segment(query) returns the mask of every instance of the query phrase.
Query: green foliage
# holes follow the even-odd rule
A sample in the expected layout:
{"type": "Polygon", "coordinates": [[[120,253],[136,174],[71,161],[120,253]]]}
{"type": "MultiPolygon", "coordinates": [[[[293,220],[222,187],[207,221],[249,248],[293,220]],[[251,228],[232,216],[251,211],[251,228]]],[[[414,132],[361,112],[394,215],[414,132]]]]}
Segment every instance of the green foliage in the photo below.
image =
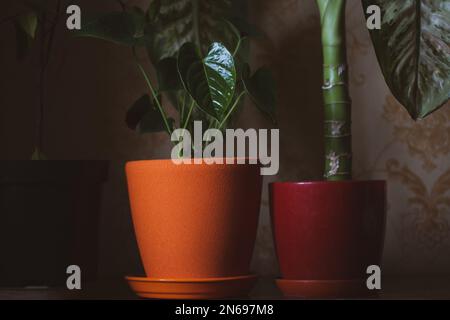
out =
{"type": "Polygon", "coordinates": [[[238,1],[224,0],[211,1],[203,0],[153,0],[145,11],[134,8],[127,8],[122,12],[109,13],[92,20],[75,34],[79,36],[97,38],[132,48],[136,59],[136,63],[150,91],[138,99],[128,111],[126,119],[128,127],[141,133],[165,131],[170,135],[175,127],[175,121],[166,115],[162,96],[167,97],[179,114],[178,127],[187,129],[191,128],[195,119],[205,122],[208,128],[224,129],[228,126],[233,115],[245,94],[249,93],[256,105],[273,119],[275,104],[274,82],[268,69],[257,70],[252,76],[246,61],[247,56],[246,35],[257,32],[232,12],[238,1]],[[141,63],[137,53],[138,48],[145,46],[150,58],[156,69],[157,81],[153,82],[141,63]],[[225,18],[239,22],[241,30],[225,18]]]}
{"type": "Polygon", "coordinates": [[[74,31],[75,35],[79,36],[96,38],[127,46],[145,46],[151,43],[153,37],[151,28],[146,22],[146,17],[144,12],[136,10],[128,12],[115,12],[101,16],[97,18],[93,18],[84,23],[82,30],[74,31]]]}
{"type": "Polygon", "coordinates": [[[430,1],[414,0],[395,1],[389,0],[362,0],[365,11],[369,5],[378,5],[381,9],[381,30],[372,30],[371,35],[380,65],[387,83],[393,94],[406,109],[414,119],[425,117],[447,102],[450,96],[450,0],[434,0],[430,1]]]}
{"type": "Polygon", "coordinates": [[[217,120],[221,121],[228,110],[234,96],[236,84],[236,71],[233,57],[229,51],[221,44],[216,42],[211,45],[209,52],[206,57],[202,58],[193,44],[187,43],[181,48],[178,58],[178,70],[185,88],[196,103],[203,111],[217,120]]]}
{"type": "Polygon", "coordinates": [[[237,0],[153,0],[148,11],[151,18],[150,22],[154,24],[155,28],[155,35],[153,43],[147,47],[149,55],[154,63],[166,57],[174,57],[184,44],[189,42],[194,44],[200,49],[201,53],[206,53],[211,43],[216,42],[220,42],[229,48],[234,48],[236,40],[233,33],[229,26],[223,21],[241,15],[236,8],[240,7],[247,1],[237,0]]]}
{"type": "MultiPolygon", "coordinates": [[[[157,66],[157,84],[152,83],[139,61],[138,65],[150,90],[151,95],[146,94],[136,101],[128,111],[126,120],[128,127],[141,133],[148,133],[165,131],[170,134],[174,128],[174,120],[165,115],[161,98],[161,93],[170,93],[173,100],[177,100],[178,110],[180,114],[179,128],[190,128],[193,122],[199,119],[194,114],[199,111],[207,118],[209,128],[223,129],[226,125],[241,99],[247,91],[245,84],[238,86],[234,58],[225,46],[219,43],[213,43],[207,55],[202,58],[194,44],[186,43],[181,49],[176,58],[164,58],[157,66]]],[[[246,78],[251,96],[259,107],[269,113],[273,111],[275,98],[272,78],[266,69],[260,69],[251,77],[241,75],[242,79],[246,78]]]]}

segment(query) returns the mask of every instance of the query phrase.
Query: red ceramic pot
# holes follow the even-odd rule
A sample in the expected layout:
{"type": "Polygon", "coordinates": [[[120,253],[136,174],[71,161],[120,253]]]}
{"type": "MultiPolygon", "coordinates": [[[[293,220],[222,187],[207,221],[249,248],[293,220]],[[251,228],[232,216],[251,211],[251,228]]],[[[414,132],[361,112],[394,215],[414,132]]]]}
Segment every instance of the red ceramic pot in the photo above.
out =
{"type": "Polygon", "coordinates": [[[278,283],[284,292],[294,296],[316,296],[345,293],[345,286],[355,288],[365,287],[366,270],[369,265],[380,265],[384,238],[386,211],[386,183],[382,181],[353,181],[331,182],[319,182],[283,183],[274,183],[270,185],[272,222],[277,254],[283,280],[278,283]]]}

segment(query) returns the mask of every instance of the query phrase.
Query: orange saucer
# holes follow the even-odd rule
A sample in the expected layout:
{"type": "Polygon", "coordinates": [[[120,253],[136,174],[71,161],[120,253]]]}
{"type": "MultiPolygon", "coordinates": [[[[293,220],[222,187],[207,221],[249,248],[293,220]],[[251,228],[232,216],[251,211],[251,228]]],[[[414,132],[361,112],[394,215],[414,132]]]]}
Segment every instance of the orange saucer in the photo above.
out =
{"type": "Polygon", "coordinates": [[[239,297],[246,296],[252,289],[257,279],[257,275],[249,275],[245,276],[228,277],[220,278],[198,279],[158,279],[142,277],[126,277],[128,283],[131,288],[138,296],[143,298],[164,299],[215,299],[239,297]]]}
{"type": "Polygon", "coordinates": [[[377,295],[372,291],[367,289],[365,281],[360,279],[354,280],[297,280],[277,279],[276,282],[278,287],[286,297],[295,298],[318,299],[341,298],[371,298],[377,295]]]}

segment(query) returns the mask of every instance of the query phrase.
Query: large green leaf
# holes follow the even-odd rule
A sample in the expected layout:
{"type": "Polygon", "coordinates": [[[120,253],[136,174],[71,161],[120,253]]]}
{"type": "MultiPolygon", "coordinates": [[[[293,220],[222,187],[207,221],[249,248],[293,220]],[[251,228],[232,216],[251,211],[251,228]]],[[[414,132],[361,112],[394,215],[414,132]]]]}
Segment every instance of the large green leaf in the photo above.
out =
{"type": "Polygon", "coordinates": [[[146,24],[146,17],[144,13],[135,10],[130,12],[115,12],[100,16],[101,17],[92,18],[83,23],[82,29],[74,32],[76,36],[98,38],[118,44],[129,46],[143,46],[147,45],[153,41],[153,30],[149,29],[150,25],[146,24]]]}
{"type": "Polygon", "coordinates": [[[149,10],[148,16],[153,17],[156,30],[154,41],[148,48],[149,53],[154,63],[166,57],[173,57],[185,43],[190,42],[194,43],[201,48],[202,52],[207,52],[209,45],[213,42],[220,42],[226,45],[229,50],[233,50],[236,43],[233,31],[224,23],[223,19],[238,17],[245,15],[246,0],[152,0],[151,6],[149,10]],[[158,14],[154,14],[157,9],[158,14]]]}
{"type": "Polygon", "coordinates": [[[185,87],[200,108],[209,115],[219,120],[224,116],[230,105],[234,96],[236,85],[236,73],[233,56],[224,45],[214,42],[211,46],[206,56],[202,59],[195,46],[190,43],[185,44],[180,50],[178,60],[178,70],[185,87]]]}
{"type": "Polygon", "coordinates": [[[448,101],[450,90],[450,0],[362,0],[366,12],[369,5],[378,5],[381,9],[382,21],[381,30],[372,30],[371,35],[381,68],[387,83],[393,94],[405,107],[414,119],[422,118],[436,110],[448,101]]]}

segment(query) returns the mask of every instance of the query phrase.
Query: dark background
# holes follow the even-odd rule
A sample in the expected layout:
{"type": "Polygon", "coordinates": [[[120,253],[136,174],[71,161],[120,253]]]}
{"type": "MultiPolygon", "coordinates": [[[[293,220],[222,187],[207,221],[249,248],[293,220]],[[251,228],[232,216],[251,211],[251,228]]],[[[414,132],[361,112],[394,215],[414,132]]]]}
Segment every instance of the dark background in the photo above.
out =
{"type": "MultiPolygon", "coordinates": [[[[365,27],[359,0],[350,0],[348,7],[348,53],[351,70],[351,88],[353,99],[353,117],[355,177],[359,179],[387,179],[389,184],[389,206],[384,268],[388,274],[428,275],[447,274],[450,269],[450,239],[448,227],[450,208],[446,206],[434,207],[431,190],[435,185],[440,187],[442,199],[449,199],[450,186],[443,177],[450,173],[450,114],[448,105],[424,122],[414,123],[392,97],[384,83],[365,27]],[[387,162],[393,159],[415,176],[414,181],[405,181],[386,169],[387,162]],[[423,197],[429,206],[417,207],[410,203],[417,196],[423,197]],[[415,194],[414,183],[424,184],[425,194],[415,194]]],[[[125,127],[124,118],[126,110],[145,90],[145,86],[135,66],[129,49],[93,39],[77,39],[68,34],[63,22],[58,28],[56,46],[48,71],[46,93],[47,100],[44,127],[44,152],[52,160],[110,160],[109,177],[103,192],[100,232],[100,275],[105,278],[141,273],[141,269],[130,216],[123,165],[127,160],[166,158],[170,153],[170,145],[165,134],[139,136],[125,127]]],[[[267,36],[252,43],[253,65],[267,65],[272,68],[278,83],[278,116],[280,132],[280,172],[278,176],[267,178],[266,183],[276,180],[306,180],[320,178],[323,158],[322,130],[321,67],[320,29],[317,9],[313,0],[251,0],[250,5],[250,18],[267,36]]],[[[27,60],[20,62],[16,61],[14,29],[11,24],[0,24],[0,160],[27,160],[32,154],[38,102],[39,71],[36,47],[27,60]]],[[[273,248],[268,210],[267,191],[265,186],[262,205],[261,220],[253,266],[254,271],[266,276],[277,276],[277,266],[273,248]]],[[[271,125],[249,104],[244,109],[238,122],[239,127],[267,128],[271,125]]],[[[70,3],[80,5],[84,12],[120,9],[114,0],[78,0],[70,3]]],[[[5,0],[1,5],[0,19],[17,13],[17,0],[5,0]]],[[[131,4],[141,5],[147,1],[131,0],[131,4]]]]}

